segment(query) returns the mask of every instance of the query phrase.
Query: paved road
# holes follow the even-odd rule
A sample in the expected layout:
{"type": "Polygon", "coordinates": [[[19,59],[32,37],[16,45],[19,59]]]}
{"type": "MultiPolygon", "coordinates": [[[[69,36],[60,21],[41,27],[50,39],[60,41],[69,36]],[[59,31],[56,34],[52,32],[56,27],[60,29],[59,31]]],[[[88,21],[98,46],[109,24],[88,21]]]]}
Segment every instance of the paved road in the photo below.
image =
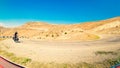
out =
{"type": "Polygon", "coordinates": [[[0,57],[0,68],[25,68],[23,67],[18,65],[11,62],[7,60],[2,57],[0,57]]]}

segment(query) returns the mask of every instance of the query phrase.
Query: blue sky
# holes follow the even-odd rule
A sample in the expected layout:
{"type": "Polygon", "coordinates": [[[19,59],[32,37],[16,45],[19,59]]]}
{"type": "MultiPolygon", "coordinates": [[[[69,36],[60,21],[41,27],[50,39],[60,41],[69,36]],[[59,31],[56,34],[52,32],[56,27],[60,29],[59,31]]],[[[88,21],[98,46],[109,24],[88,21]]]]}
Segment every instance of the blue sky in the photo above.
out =
{"type": "Polygon", "coordinates": [[[103,20],[108,18],[117,17],[115,16],[120,16],[120,0],[0,0],[0,24],[8,26],[16,26],[21,25],[28,21],[41,21],[56,24],[72,24],[76,23],[92,21],[103,20]]]}

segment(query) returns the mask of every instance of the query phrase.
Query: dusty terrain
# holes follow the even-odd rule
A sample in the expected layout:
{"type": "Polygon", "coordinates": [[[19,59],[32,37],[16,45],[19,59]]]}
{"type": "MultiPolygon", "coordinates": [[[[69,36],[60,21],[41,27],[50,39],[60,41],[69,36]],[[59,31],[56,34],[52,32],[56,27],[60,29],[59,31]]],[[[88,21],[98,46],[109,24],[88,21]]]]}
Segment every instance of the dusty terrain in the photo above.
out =
{"type": "Polygon", "coordinates": [[[19,37],[22,38],[36,39],[43,40],[60,40],[67,41],[65,40],[80,41],[80,40],[83,41],[94,40],[101,39],[108,35],[114,35],[112,36],[116,35],[120,35],[120,17],[117,17],[113,18],[105,20],[93,22],[90,22],[78,24],[72,24],[64,25],[50,24],[42,22],[29,22],[18,27],[12,28],[10,28],[0,27],[1,28],[0,31],[1,37],[7,38],[11,38],[16,30],[19,34],[19,37]]]}
{"type": "Polygon", "coordinates": [[[30,22],[18,27],[14,28],[10,28],[0,27],[1,31],[0,29],[1,38],[5,38],[4,39],[3,41],[0,41],[0,47],[5,50],[11,53],[13,53],[17,56],[27,57],[31,59],[34,61],[46,63],[53,63],[51,62],[60,63],[76,63],[85,62],[89,63],[98,62],[102,61],[106,59],[118,57],[116,55],[110,53],[113,52],[119,50],[120,50],[120,17],[115,17],[117,18],[113,18],[105,20],[95,22],[91,22],[79,24],[61,25],[50,24],[38,22],[30,22]],[[13,33],[17,31],[19,33],[20,43],[15,43],[12,39],[13,33]],[[97,53],[98,51],[107,52],[111,54],[103,55],[96,55],[96,51],[97,53]]]}
{"type": "Polygon", "coordinates": [[[25,39],[21,39],[21,43],[16,43],[12,41],[14,40],[8,39],[10,40],[5,40],[0,43],[0,45],[2,45],[6,50],[15,54],[18,56],[23,56],[28,57],[35,61],[44,62],[48,62],[48,63],[52,62],[61,63],[71,63],[86,62],[90,63],[93,62],[97,62],[102,61],[106,59],[114,57],[113,55],[103,56],[105,55],[101,56],[103,57],[95,55],[95,52],[100,51],[114,51],[118,49],[120,49],[120,37],[115,37],[115,38],[100,40],[96,41],[80,42],[61,42],[55,41],[57,42],[48,41],[32,40],[25,39]],[[7,50],[6,48],[7,46],[7,50]],[[110,56],[112,57],[109,57],[110,56]]]}

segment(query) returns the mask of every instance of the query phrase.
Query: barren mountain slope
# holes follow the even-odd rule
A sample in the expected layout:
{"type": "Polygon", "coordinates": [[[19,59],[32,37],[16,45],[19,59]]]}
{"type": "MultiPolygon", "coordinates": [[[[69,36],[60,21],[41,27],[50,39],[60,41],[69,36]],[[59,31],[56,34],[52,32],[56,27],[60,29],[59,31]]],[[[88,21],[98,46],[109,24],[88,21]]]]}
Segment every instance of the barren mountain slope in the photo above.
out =
{"type": "Polygon", "coordinates": [[[107,20],[106,21],[110,22],[103,25],[97,27],[93,29],[91,29],[95,32],[102,34],[114,34],[112,35],[116,34],[114,35],[118,34],[119,36],[120,32],[120,17],[116,17],[118,18],[115,18],[107,20]]]}
{"type": "Polygon", "coordinates": [[[19,37],[26,38],[32,38],[44,40],[94,40],[99,39],[99,34],[120,34],[120,17],[117,17],[109,19],[96,22],[90,22],[79,24],[74,24],[64,25],[50,24],[42,22],[29,22],[21,26],[14,28],[10,28],[2,29],[1,27],[1,35],[4,36],[13,36],[14,32],[18,31],[17,32],[19,33],[19,37]]]}
{"type": "Polygon", "coordinates": [[[89,22],[80,24],[80,26],[81,28],[86,30],[95,29],[97,27],[108,24],[112,22],[120,21],[120,17],[114,17],[116,18],[112,18],[105,20],[104,20],[93,22],[89,22]]]}

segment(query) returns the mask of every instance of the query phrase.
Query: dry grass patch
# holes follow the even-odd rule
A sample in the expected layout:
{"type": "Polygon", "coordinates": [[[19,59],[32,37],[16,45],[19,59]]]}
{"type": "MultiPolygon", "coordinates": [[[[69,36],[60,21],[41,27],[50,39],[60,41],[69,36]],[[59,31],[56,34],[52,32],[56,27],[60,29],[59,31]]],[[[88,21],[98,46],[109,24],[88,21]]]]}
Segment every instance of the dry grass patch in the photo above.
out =
{"type": "Polygon", "coordinates": [[[12,61],[13,62],[23,65],[25,65],[30,62],[31,62],[31,59],[30,58],[22,57],[18,57],[14,54],[1,49],[0,50],[0,55],[12,61]]]}
{"type": "Polygon", "coordinates": [[[4,38],[0,38],[0,41],[6,40],[4,38]]]}
{"type": "MultiPolygon", "coordinates": [[[[109,68],[113,65],[120,63],[120,57],[119,57],[115,59],[108,59],[102,62],[96,63],[91,64],[82,62],[80,63],[73,64],[69,63],[53,63],[55,62],[48,63],[44,63],[33,61],[29,58],[23,57],[17,57],[15,54],[7,52],[8,51],[2,50],[0,48],[0,55],[1,55],[9,59],[13,62],[20,64],[29,68],[109,68]]],[[[110,54],[109,53],[111,54],[111,52],[96,52],[102,54],[108,54],[106,53],[110,54]]]]}
{"type": "Polygon", "coordinates": [[[111,51],[98,51],[94,53],[97,55],[109,55],[109,54],[113,55],[117,55],[118,53],[111,51]]]}

